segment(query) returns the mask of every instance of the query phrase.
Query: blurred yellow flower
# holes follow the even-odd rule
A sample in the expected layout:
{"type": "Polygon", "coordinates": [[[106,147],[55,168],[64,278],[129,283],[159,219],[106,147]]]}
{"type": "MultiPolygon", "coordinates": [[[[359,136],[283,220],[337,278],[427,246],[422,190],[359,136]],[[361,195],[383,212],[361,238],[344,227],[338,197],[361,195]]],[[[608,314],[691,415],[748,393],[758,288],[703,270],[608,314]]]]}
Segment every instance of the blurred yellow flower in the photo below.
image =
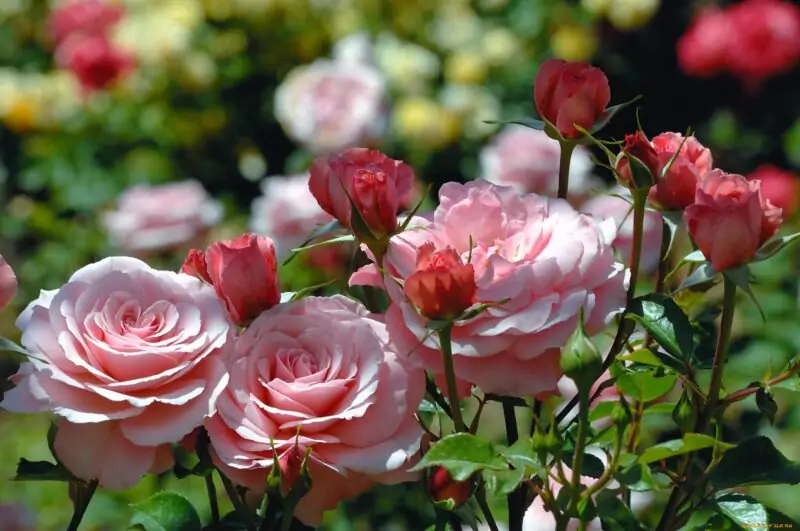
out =
{"type": "Polygon", "coordinates": [[[429,50],[416,44],[400,40],[392,34],[384,33],[379,36],[373,48],[373,55],[378,66],[385,74],[392,87],[406,93],[416,93],[425,91],[430,81],[439,75],[441,67],[439,57],[429,50]]]}
{"type": "Polygon", "coordinates": [[[194,30],[204,21],[204,15],[201,4],[193,1],[171,2],[164,1],[131,8],[129,12],[115,28],[115,41],[121,47],[134,53],[140,63],[157,65],[183,55],[190,47],[194,30]]]}
{"type": "Polygon", "coordinates": [[[20,93],[15,95],[13,99],[7,103],[8,106],[2,118],[5,125],[10,129],[18,133],[28,132],[34,128],[38,121],[40,111],[37,100],[20,93]]]}
{"type": "Polygon", "coordinates": [[[213,84],[217,77],[217,68],[216,64],[207,54],[199,52],[194,52],[185,56],[182,62],[180,74],[180,80],[187,89],[199,91],[209,87],[213,84]]]}
{"type": "Polygon", "coordinates": [[[607,17],[610,23],[617,29],[625,31],[634,30],[646,25],[653,17],[660,7],[660,0],[612,0],[607,12],[607,17]]]}
{"type": "Polygon", "coordinates": [[[567,61],[589,61],[595,52],[597,47],[597,41],[595,33],[591,28],[571,24],[559,27],[552,36],[550,41],[550,45],[555,56],[567,61]]]}
{"type": "Polygon", "coordinates": [[[446,80],[451,83],[466,84],[480,84],[485,80],[487,73],[487,66],[480,54],[466,51],[460,51],[454,53],[446,59],[444,75],[446,80]]]}
{"type": "Polygon", "coordinates": [[[505,65],[518,57],[522,46],[519,38],[511,31],[505,28],[495,28],[486,32],[481,41],[480,47],[482,56],[490,66],[501,66],[505,65]]]}
{"type": "Polygon", "coordinates": [[[472,9],[467,6],[460,5],[456,2],[442,2],[437,15],[430,27],[430,36],[437,46],[445,50],[453,51],[462,49],[476,42],[481,36],[483,32],[483,22],[472,9]]]}
{"type": "Polygon", "coordinates": [[[498,98],[490,91],[484,87],[477,85],[465,85],[451,84],[444,87],[440,94],[439,98],[445,108],[455,114],[460,120],[465,136],[471,139],[481,139],[496,130],[497,125],[484,123],[488,121],[496,121],[501,119],[502,105],[498,98]]]}
{"type": "Polygon", "coordinates": [[[396,105],[393,116],[393,126],[396,132],[407,141],[432,149],[438,149],[447,145],[457,139],[459,134],[459,122],[457,116],[434,101],[426,98],[413,96],[399,100],[396,105]]]}
{"type": "Polygon", "coordinates": [[[605,16],[613,0],[581,0],[581,7],[588,12],[593,15],[598,17],[605,16]]]}

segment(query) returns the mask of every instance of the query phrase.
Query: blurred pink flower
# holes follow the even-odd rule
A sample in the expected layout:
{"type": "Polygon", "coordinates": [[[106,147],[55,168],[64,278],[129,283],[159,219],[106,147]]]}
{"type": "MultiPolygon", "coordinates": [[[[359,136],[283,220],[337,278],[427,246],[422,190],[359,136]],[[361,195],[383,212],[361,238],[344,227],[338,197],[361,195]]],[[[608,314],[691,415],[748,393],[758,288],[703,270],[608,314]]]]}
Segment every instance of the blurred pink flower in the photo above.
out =
{"type": "Polygon", "coordinates": [[[678,60],[681,68],[686,74],[701,77],[713,76],[723,71],[727,66],[727,52],[728,44],[731,39],[732,27],[727,12],[717,7],[712,6],[702,10],[691,23],[685,32],[679,39],[677,43],[678,60]]]}
{"type": "Polygon", "coordinates": [[[761,192],[765,199],[769,200],[772,204],[782,209],[785,217],[791,217],[797,210],[800,199],[800,178],[797,174],[770,164],[762,164],[746,177],[749,180],[759,180],[761,183],[761,192]]]}
{"type": "MultiPolygon", "coordinates": [[[[560,150],[559,142],[547,136],[544,132],[517,125],[510,125],[504,129],[486,146],[480,151],[481,178],[495,184],[514,187],[521,193],[534,193],[551,197],[557,197],[560,150]]],[[[578,146],[573,153],[570,166],[569,197],[571,202],[578,204],[585,199],[590,189],[600,183],[592,174],[594,165],[586,148],[578,146]]]]}
{"type": "Polygon", "coordinates": [[[17,292],[18,284],[15,272],[2,255],[0,255],[0,311],[2,311],[14,298],[17,292]]]}
{"type": "Polygon", "coordinates": [[[275,92],[275,115],[289,138],[318,155],[334,154],[349,148],[363,146],[379,140],[384,133],[388,111],[386,84],[383,74],[371,64],[339,60],[319,59],[313,63],[295,68],[284,79],[275,92]]]}
{"type": "Polygon", "coordinates": [[[121,20],[125,13],[124,7],[119,4],[112,4],[104,0],[68,0],[55,7],[51,12],[48,22],[48,26],[51,37],[55,43],[59,44],[68,37],[76,33],[81,33],[85,35],[102,35],[111,27],[121,20]]]}
{"type": "Polygon", "coordinates": [[[192,180],[159,185],[138,185],[128,189],[120,196],[116,210],[103,214],[102,222],[114,243],[129,252],[157,251],[172,248],[189,242],[222,219],[223,211],[221,204],[210,197],[199,182],[192,180]]]}
{"type": "Polygon", "coordinates": [[[559,351],[575,329],[579,307],[584,307],[589,333],[598,333],[624,305],[627,270],[614,257],[610,246],[615,234],[614,221],[598,222],[577,212],[565,201],[532,194],[521,196],[513,189],[478,180],[463,185],[451,182],[442,185],[439,195],[440,202],[432,221],[419,217],[411,222],[409,229],[391,238],[383,263],[386,279],[382,278],[373,264],[355,272],[350,280],[351,285],[384,285],[392,302],[386,315],[388,329],[401,352],[410,353],[432,372],[441,374],[443,370],[438,340],[428,332],[426,319],[418,314],[395,279],[406,280],[417,270],[418,249],[430,241],[438,251],[450,247],[473,266],[477,288],[475,302],[497,304],[473,318],[456,322],[452,332],[453,354],[456,375],[462,380],[478,385],[483,391],[514,396],[537,395],[554,392],[562,375],[559,363],[559,351]]]}
{"type": "Polygon", "coordinates": [[[0,523],[3,531],[36,531],[36,520],[35,515],[31,510],[21,503],[7,502],[0,502],[0,523]]]}
{"type": "MultiPolygon", "coordinates": [[[[633,215],[631,203],[619,197],[603,194],[594,197],[585,202],[580,209],[584,213],[590,214],[600,219],[612,219],[618,228],[613,244],[627,265],[629,265],[633,246],[633,215]]],[[[640,268],[640,272],[652,272],[659,264],[663,220],[660,213],[647,210],[645,214],[643,241],[640,268]]],[[[625,196],[629,196],[629,192],[622,187],[616,186],[608,192],[625,196]]]]}
{"type": "Polygon", "coordinates": [[[57,290],[45,291],[23,311],[15,323],[22,332],[21,344],[32,354],[11,379],[16,386],[5,394],[0,407],[14,413],[52,412],[62,417],[53,446],[58,459],[75,475],[84,480],[98,479],[100,486],[118,491],[133,487],[146,472],[161,473],[172,465],[171,446],[198,427],[214,410],[215,401],[229,380],[223,359],[233,345],[235,328],[213,288],[188,275],[155,270],[140,260],[128,257],[110,257],[77,270],[67,283],[57,290]]]}

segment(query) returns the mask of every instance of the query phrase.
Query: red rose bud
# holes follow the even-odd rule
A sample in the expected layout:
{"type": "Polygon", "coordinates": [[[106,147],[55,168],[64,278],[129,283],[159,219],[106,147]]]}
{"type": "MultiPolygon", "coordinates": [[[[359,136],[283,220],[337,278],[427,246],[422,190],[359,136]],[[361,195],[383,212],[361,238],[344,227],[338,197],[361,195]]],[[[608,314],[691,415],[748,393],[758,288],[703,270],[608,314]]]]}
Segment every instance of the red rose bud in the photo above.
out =
{"type": "Polygon", "coordinates": [[[661,170],[661,164],[657,153],[645,135],[642,131],[635,131],[637,133],[625,136],[625,144],[616,166],[616,171],[621,182],[626,188],[637,190],[647,190],[651,188],[657,183],[661,170]]]}
{"type": "Polygon", "coordinates": [[[447,470],[442,467],[435,467],[429,477],[428,486],[428,492],[432,499],[437,502],[445,502],[452,499],[455,508],[462,506],[469,500],[472,492],[472,483],[469,481],[455,481],[447,470]]]}
{"type": "Polygon", "coordinates": [[[422,245],[418,250],[416,271],[406,279],[404,286],[405,294],[424,316],[433,319],[450,319],[456,317],[473,304],[476,288],[473,265],[464,264],[456,251],[449,247],[442,250],[436,250],[433,244],[429,242],[422,245]]]}
{"type": "Polygon", "coordinates": [[[563,137],[570,139],[578,138],[583,134],[575,128],[576,124],[585,129],[590,129],[604,113],[610,101],[610,89],[607,77],[600,69],[584,63],[568,62],[556,59],[549,59],[543,63],[536,77],[534,87],[534,97],[535,105],[541,117],[554,126],[563,137]]]}
{"type": "Polygon", "coordinates": [[[310,168],[309,189],[323,210],[330,214],[353,231],[357,238],[367,242],[384,239],[397,228],[397,214],[401,206],[406,204],[409,196],[413,193],[416,179],[413,170],[407,164],[390,158],[380,152],[363,148],[353,148],[335,156],[317,159],[310,168]],[[355,221],[354,208],[361,219],[355,221]],[[361,227],[357,221],[362,221],[365,226],[361,227]]]}
{"type": "Polygon", "coordinates": [[[689,232],[694,242],[718,272],[747,263],[755,254],[762,244],[776,233],[782,221],[781,210],[762,196],[759,181],[748,181],[740,175],[726,173],[721,170],[712,170],[705,177],[700,187],[697,188],[695,202],[685,210],[684,217],[689,232]]]}
{"type": "Polygon", "coordinates": [[[752,173],[747,176],[748,180],[757,180],[761,182],[761,191],[764,198],[768,200],[774,205],[782,209],[784,215],[791,216],[797,211],[798,205],[798,200],[800,200],[800,182],[797,175],[791,172],[769,164],[765,164],[756,168],[752,173]]]}
{"type": "Polygon", "coordinates": [[[199,278],[209,284],[212,284],[212,281],[208,274],[205,254],[203,251],[196,249],[191,249],[188,254],[180,270],[181,273],[187,274],[199,278]]]}
{"type": "Polygon", "coordinates": [[[233,320],[238,324],[245,324],[281,301],[277,270],[277,260],[273,242],[269,238],[248,233],[229,241],[222,241],[211,244],[204,253],[195,249],[190,252],[180,271],[192,275],[204,280],[213,286],[217,294],[225,304],[233,320]]]}
{"type": "Polygon", "coordinates": [[[710,150],[706,148],[693,136],[685,138],[680,133],[666,132],[653,137],[651,143],[658,155],[662,170],[670,164],[665,174],[650,191],[649,198],[653,203],[666,210],[681,210],[694,203],[696,190],[703,177],[713,168],[713,159],[710,150]]]}

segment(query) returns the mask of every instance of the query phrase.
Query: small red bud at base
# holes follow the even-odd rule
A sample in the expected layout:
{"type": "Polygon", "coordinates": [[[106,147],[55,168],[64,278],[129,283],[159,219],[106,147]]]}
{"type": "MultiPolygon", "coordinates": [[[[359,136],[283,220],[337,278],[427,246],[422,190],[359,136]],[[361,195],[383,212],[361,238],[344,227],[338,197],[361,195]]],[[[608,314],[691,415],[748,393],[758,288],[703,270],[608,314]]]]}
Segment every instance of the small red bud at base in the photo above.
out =
{"type": "Polygon", "coordinates": [[[437,502],[443,502],[449,500],[453,500],[455,508],[462,506],[469,500],[472,492],[472,485],[470,481],[455,481],[451,476],[447,470],[441,467],[436,467],[430,475],[428,483],[428,491],[432,499],[437,502]]]}

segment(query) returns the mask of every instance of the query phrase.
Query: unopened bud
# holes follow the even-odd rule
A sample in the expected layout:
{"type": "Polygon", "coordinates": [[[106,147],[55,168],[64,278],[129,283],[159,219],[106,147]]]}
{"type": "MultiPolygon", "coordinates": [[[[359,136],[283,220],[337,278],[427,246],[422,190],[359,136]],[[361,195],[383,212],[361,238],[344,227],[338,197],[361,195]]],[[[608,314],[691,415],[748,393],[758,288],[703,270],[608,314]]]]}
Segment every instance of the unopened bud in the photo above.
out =
{"type": "Polygon", "coordinates": [[[591,387],[603,372],[603,361],[600,352],[585,332],[583,317],[583,308],[579,313],[579,321],[578,326],[563,349],[560,358],[560,366],[565,375],[574,381],[580,393],[589,393],[591,387]]]}
{"type": "Polygon", "coordinates": [[[281,456],[279,460],[280,474],[280,489],[283,496],[285,496],[290,492],[302,475],[303,471],[304,454],[300,449],[298,445],[293,445],[290,449],[281,456]]]}
{"type": "Polygon", "coordinates": [[[648,190],[657,184],[660,175],[661,165],[657,153],[650,142],[641,130],[625,137],[625,144],[621,153],[617,160],[616,171],[618,178],[622,185],[631,190],[648,190]]]}
{"type": "Polygon", "coordinates": [[[442,467],[435,467],[429,477],[428,486],[428,491],[434,502],[445,502],[452,499],[453,508],[459,507],[465,504],[469,499],[472,493],[472,483],[470,480],[462,481],[455,481],[447,470],[442,467]]]}
{"type": "Polygon", "coordinates": [[[672,418],[676,424],[683,433],[688,433],[694,431],[698,413],[692,402],[690,397],[686,391],[684,391],[672,411],[672,418]]]}

